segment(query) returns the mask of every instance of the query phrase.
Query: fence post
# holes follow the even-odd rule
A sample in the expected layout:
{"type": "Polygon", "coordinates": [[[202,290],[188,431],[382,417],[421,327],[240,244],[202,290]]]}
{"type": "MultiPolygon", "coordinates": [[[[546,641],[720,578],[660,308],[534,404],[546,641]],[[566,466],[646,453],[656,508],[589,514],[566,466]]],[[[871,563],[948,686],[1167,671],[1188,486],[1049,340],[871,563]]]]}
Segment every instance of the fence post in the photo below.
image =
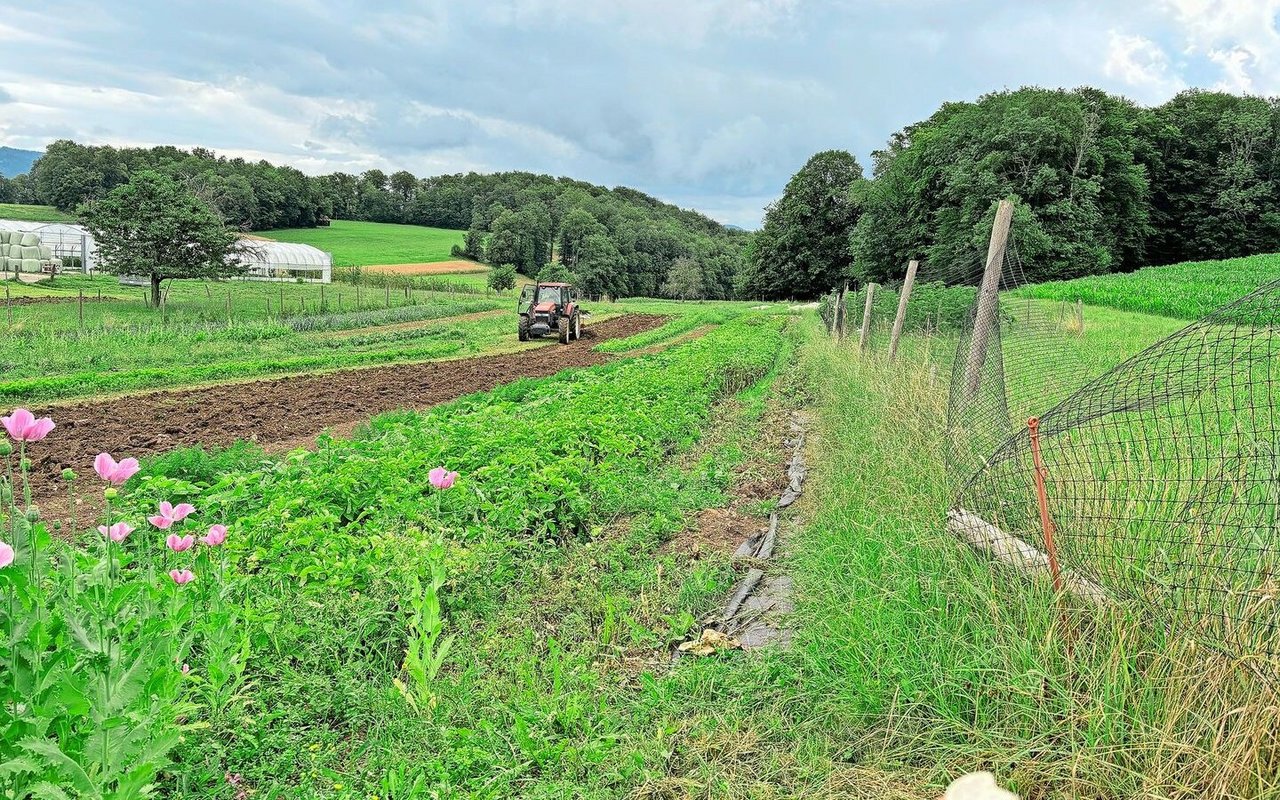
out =
{"type": "Polygon", "coordinates": [[[904,323],[909,300],[918,267],[918,260],[910,260],[902,288],[896,315],[892,330],[888,357],[891,362],[895,359],[900,337],[904,323]]]}
{"type": "Polygon", "coordinates": [[[1084,334],[1084,323],[1083,300],[1077,299],[1076,308],[1077,335],[1082,337],[1084,334]]]}
{"type": "MultiPolygon", "coordinates": [[[[5,297],[8,321],[11,326],[13,321],[12,304],[10,294],[10,289],[7,284],[5,287],[5,297]]],[[[16,276],[16,269],[15,274],[16,276]]]]}
{"type": "Polygon", "coordinates": [[[284,317],[286,309],[284,297],[283,283],[279,285],[279,306],[282,318],[284,317]]]}
{"type": "Polygon", "coordinates": [[[388,283],[384,285],[385,291],[385,304],[388,309],[391,305],[390,298],[390,284],[388,283]]]}
{"type": "Polygon", "coordinates": [[[835,317],[835,332],[839,340],[844,340],[847,336],[847,302],[848,282],[846,281],[839,290],[835,317]]]}
{"type": "Polygon", "coordinates": [[[1034,479],[1046,553],[1055,591],[1059,593],[1063,590],[1063,582],[1057,555],[1055,539],[1055,526],[1049,511],[1046,484],[1047,471],[1042,460],[1039,435],[1039,421],[1037,417],[1031,417],[1027,422],[1030,440],[1030,446],[1033,462],[1034,479]]]}
{"type": "Polygon", "coordinates": [[[869,332],[874,293],[877,285],[869,282],[866,286],[867,295],[864,305],[864,312],[861,325],[859,344],[860,351],[865,351],[869,344],[869,332]]]}
{"type": "Polygon", "coordinates": [[[228,325],[230,325],[232,321],[232,301],[230,288],[228,286],[226,297],[226,309],[228,325]]]}
{"type": "Polygon", "coordinates": [[[1013,204],[1008,200],[1001,200],[994,219],[983,277],[978,296],[974,327],[965,369],[966,400],[972,400],[977,391],[986,356],[986,349],[992,329],[997,321],[998,297],[1006,245],[1013,213],[1013,204]]]}

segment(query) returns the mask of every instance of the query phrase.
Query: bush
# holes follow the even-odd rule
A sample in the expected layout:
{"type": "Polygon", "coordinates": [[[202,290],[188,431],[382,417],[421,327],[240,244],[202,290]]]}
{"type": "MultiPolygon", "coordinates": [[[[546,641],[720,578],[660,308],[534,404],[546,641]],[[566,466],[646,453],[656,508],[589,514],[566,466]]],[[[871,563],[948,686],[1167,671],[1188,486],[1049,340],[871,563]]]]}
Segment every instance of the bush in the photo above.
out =
{"type": "Polygon", "coordinates": [[[496,291],[509,291],[515,287],[517,274],[515,266],[511,264],[505,264],[491,270],[487,280],[488,286],[496,291]]]}

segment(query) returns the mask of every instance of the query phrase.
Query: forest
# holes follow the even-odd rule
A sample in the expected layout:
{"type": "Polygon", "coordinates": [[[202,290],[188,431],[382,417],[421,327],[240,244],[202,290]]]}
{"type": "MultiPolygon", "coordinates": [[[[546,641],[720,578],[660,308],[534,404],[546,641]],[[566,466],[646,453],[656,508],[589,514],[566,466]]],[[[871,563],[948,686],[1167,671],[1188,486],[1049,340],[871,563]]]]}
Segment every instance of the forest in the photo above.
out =
{"type": "Polygon", "coordinates": [[[893,281],[910,258],[923,260],[927,273],[959,282],[976,274],[995,202],[1008,196],[1017,202],[1015,246],[1028,280],[1072,278],[1213,257],[1232,257],[1280,250],[1280,103],[1273,99],[1191,89],[1151,109],[1096,89],[1054,90],[1031,87],[991,93],[973,102],[946,103],[928,119],[903,128],[872,156],[869,177],[855,156],[841,149],[819,152],[791,178],[781,198],[766,208],[762,230],[748,235],[625,186],[611,189],[571,179],[521,172],[416,177],[406,171],[307,176],[294,168],[219,156],[206,149],[118,148],[55,141],[26,177],[0,178],[0,202],[47,203],[69,212],[147,169],[179,176],[231,226],[244,230],[315,226],[332,218],[425,225],[469,231],[461,255],[534,275],[556,261],[594,296],[665,295],[684,298],[805,298],[817,296],[844,281],[893,281]]]}

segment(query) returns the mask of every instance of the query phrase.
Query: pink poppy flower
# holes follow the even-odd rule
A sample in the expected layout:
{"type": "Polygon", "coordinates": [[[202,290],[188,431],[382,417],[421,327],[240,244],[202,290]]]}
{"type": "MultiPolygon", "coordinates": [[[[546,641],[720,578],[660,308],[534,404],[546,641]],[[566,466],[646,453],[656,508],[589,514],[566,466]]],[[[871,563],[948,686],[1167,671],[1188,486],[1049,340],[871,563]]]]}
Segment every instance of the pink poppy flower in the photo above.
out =
{"type": "Polygon", "coordinates": [[[0,541],[0,568],[6,568],[14,562],[16,555],[14,548],[7,543],[0,541]]]}
{"type": "Polygon", "coordinates": [[[171,579],[178,585],[184,585],[194,580],[195,576],[192,571],[185,569],[174,569],[169,572],[171,579]]]}
{"type": "Polygon", "coordinates": [[[113,542],[120,542],[127,538],[136,528],[124,522],[120,522],[114,524],[109,527],[105,525],[98,526],[98,531],[104,535],[109,537],[113,542]]]}
{"type": "Polygon", "coordinates": [[[122,485],[140,469],[138,461],[133,458],[126,458],[117,463],[113,457],[106,453],[101,453],[95,458],[94,469],[100,478],[116,486],[122,485]]]}
{"type": "Polygon", "coordinates": [[[37,419],[28,409],[18,408],[10,416],[0,417],[0,423],[14,440],[22,442],[35,442],[44,438],[57,426],[49,417],[37,419]]]}
{"type": "Polygon", "coordinates": [[[445,490],[451,488],[458,477],[458,472],[448,471],[442,466],[430,470],[428,477],[432,486],[438,490],[445,490]]]}
{"type": "Polygon", "coordinates": [[[159,505],[159,515],[147,518],[157,529],[167,530],[175,523],[181,521],[195,511],[194,507],[184,502],[175,507],[167,501],[162,501],[159,505]]]}
{"type": "Polygon", "coordinates": [[[214,524],[208,529],[208,533],[204,536],[200,537],[200,542],[208,546],[213,547],[221,545],[226,539],[227,535],[227,528],[219,524],[214,524]]]}
{"type": "Polygon", "coordinates": [[[191,548],[195,542],[195,537],[192,535],[181,536],[170,533],[166,539],[166,545],[174,552],[182,552],[191,548]]]}

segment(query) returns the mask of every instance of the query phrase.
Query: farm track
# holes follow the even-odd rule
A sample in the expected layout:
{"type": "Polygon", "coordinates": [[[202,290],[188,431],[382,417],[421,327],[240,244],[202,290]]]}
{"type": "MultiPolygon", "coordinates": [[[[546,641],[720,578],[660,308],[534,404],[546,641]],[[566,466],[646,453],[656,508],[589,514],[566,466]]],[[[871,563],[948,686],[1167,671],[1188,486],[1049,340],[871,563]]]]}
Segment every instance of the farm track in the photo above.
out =
{"type": "Polygon", "coordinates": [[[185,446],[226,446],[244,438],[274,452],[303,444],[328,429],[348,431],[356,424],[388,410],[425,408],[526,377],[545,377],[569,368],[596,366],[617,357],[592,350],[603,340],[626,337],[658,327],[666,317],[632,314],[585,327],[582,340],[568,345],[553,344],[532,350],[455,360],[396,365],[145,394],[38,409],[37,416],[52,415],[58,423],[57,434],[31,450],[33,501],[58,518],[66,507],[66,488],[58,476],[68,466],[81,474],[80,488],[96,485],[88,468],[97,452],[108,452],[118,457],[147,457],[185,446]]]}

